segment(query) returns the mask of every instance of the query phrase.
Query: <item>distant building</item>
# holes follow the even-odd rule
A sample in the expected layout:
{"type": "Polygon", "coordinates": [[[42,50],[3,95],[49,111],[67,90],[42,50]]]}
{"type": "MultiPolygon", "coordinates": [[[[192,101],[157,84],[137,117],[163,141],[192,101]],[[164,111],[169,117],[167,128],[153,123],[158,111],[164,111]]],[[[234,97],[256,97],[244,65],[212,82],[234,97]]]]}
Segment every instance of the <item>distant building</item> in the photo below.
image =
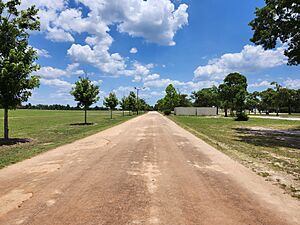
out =
{"type": "Polygon", "coordinates": [[[180,116],[216,116],[217,114],[217,108],[215,107],[176,107],[174,110],[174,114],[180,116]]]}

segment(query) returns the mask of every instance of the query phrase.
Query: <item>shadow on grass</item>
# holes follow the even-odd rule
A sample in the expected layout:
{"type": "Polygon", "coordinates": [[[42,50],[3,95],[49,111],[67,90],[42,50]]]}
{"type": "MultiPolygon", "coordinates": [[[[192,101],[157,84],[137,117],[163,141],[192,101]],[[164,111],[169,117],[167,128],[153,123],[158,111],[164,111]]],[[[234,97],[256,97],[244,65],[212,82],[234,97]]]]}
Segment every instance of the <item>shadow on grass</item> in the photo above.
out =
{"type": "Polygon", "coordinates": [[[235,131],[239,134],[237,137],[237,141],[240,141],[257,146],[270,147],[282,147],[298,149],[300,150],[300,129],[296,128],[296,129],[283,130],[263,128],[257,127],[250,127],[246,128],[234,128],[235,131]]]}
{"type": "Polygon", "coordinates": [[[0,139],[0,146],[7,146],[19,144],[26,143],[28,143],[32,141],[31,139],[23,138],[14,138],[6,140],[4,139],[0,139]]]}
{"type": "Polygon", "coordinates": [[[95,125],[95,123],[72,123],[74,124],[70,124],[70,126],[88,126],[95,125]]]}

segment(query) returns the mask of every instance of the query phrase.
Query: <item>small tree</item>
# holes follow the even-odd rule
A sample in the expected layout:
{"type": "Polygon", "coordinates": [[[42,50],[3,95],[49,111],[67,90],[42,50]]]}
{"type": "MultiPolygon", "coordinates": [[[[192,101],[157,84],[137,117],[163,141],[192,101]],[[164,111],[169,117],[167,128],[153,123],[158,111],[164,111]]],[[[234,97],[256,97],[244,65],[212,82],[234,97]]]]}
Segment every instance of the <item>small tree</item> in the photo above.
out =
{"type": "Polygon", "coordinates": [[[281,97],[281,92],[282,86],[280,85],[276,82],[273,82],[270,84],[275,86],[274,89],[275,87],[274,100],[274,105],[276,109],[276,116],[279,116],[279,113],[282,100],[281,97]]]}
{"type": "Polygon", "coordinates": [[[37,58],[37,53],[28,44],[29,35],[27,31],[39,30],[40,24],[39,19],[37,16],[38,10],[33,6],[25,10],[19,10],[20,0],[10,0],[4,2],[0,0],[0,106],[4,108],[4,139],[9,140],[8,117],[8,109],[14,109],[23,102],[26,102],[31,95],[31,90],[39,86],[39,77],[29,75],[33,72],[38,70],[39,66],[34,63],[37,58]]]}
{"type": "Polygon", "coordinates": [[[228,117],[228,110],[230,107],[230,102],[231,98],[229,98],[230,92],[230,87],[225,84],[221,84],[218,89],[219,91],[219,95],[221,103],[221,105],[224,109],[225,115],[225,117],[228,117]]]}
{"type": "Polygon", "coordinates": [[[133,112],[134,111],[135,111],[137,107],[136,108],[137,103],[136,99],[136,95],[132,90],[129,94],[129,96],[127,98],[128,109],[133,112]]]}
{"type": "Polygon", "coordinates": [[[116,107],[119,103],[118,98],[117,98],[115,93],[111,92],[108,97],[105,98],[103,104],[110,109],[111,112],[110,116],[111,114],[111,120],[112,118],[112,112],[116,107]]]}
{"type": "Polygon", "coordinates": [[[129,107],[128,106],[128,99],[124,96],[119,103],[123,113],[123,118],[124,116],[124,112],[126,109],[127,111],[129,107]]]}
{"type": "Polygon", "coordinates": [[[70,93],[74,96],[76,102],[77,100],[78,104],[78,107],[83,107],[85,112],[84,119],[85,122],[83,123],[87,124],[87,110],[92,104],[96,103],[99,99],[98,95],[99,93],[99,86],[94,85],[89,79],[90,78],[82,78],[80,77],[78,81],[75,84],[75,86],[70,93]]]}
{"type": "Polygon", "coordinates": [[[172,111],[175,107],[179,106],[180,102],[180,96],[177,92],[175,88],[172,84],[169,84],[165,90],[166,94],[164,98],[164,103],[166,108],[172,111]]]}

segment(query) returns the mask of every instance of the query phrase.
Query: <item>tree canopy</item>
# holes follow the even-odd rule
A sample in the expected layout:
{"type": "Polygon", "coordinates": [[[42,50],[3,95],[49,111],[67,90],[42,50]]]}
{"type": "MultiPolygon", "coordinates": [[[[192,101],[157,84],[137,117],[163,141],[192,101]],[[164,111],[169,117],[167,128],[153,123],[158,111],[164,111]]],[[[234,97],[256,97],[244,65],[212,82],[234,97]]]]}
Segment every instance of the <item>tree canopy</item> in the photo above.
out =
{"type": "Polygon", "coordinates": [[[300,36],[299,32],[300,26],[300,2],[293,0],[265,0],[266,6],[262,8],[256,8],[256,18],[250,22],[249,26],[250,25],[254,31],[251,41],[258,45],[262,45],[266,49],[270,49],[275,48],[279,40],[288,46],[286,50],[285,49],[285,54],[288,58],[288,65],[298,65],[300,62],[300,36]]]}

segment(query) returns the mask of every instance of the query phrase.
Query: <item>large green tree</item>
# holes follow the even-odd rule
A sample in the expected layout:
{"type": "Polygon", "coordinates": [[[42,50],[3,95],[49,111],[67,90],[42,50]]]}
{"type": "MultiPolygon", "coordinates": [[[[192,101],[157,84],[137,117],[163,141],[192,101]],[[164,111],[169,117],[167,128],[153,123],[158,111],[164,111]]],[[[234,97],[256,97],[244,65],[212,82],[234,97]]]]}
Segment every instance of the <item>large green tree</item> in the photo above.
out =
{"type": "Polygon", "coordinates": [[[98,93],[99,95],[99,86],[93,84],[89,79],[90,78],[82,78],[80,77],[78,81],[75,83],[75,87],[73,87],[71,92],[70,92],[74,97],[76,102],[77,100],[78,104],[78,107],[83,107],[85,112],[84,117],[84,123],[87,124],[87,111],[90,106],[95,103],[99,100],[98,93]]]}
{"type": "Polygon", "coordinates": [[[32,47],[30,47],[28,43],[29,35],[29,31],[39,30],[40,24],[39,19],[37,16],[38,10],[33,6],[24,10],[19,10],[20,0],[0,1],[0,2],[0,105],[4,110],[4,139],[9,139],[8,112],[9,109],[14,109],[23,102],[27,101],[31,94],[31,90],[39,86],[39,77],[30,75],[31,73],[38,70],[39,66],[34,62],[37,58],[37,54],[32,47]]]}
{"type": "Polygon", "coordinates": [[[250,25],[254,31],[254,34],[251,41],[258,45],[262,45],[266,49],[270,49],[275,48],[279,40],[288,46],[286,50],[285,49],[285,54],[288,58],[288,65],[298,65],[300,62],[300,35],[299,31],[300,27],[300,4],[299,0],[265,0],[266,6],[262,8],[256,8],[256,18],[250,22],[249,26],[250,25]]]}
{"type": "Polygon", "coordinates": [[[112,120],[112,112],[116,107],[119,103],[119,101],[115,93],[113,92],[111,92],[108,97],[104,98],[103,104],[105,104],[103,105],[109,108],[111,113],[110,114],[112,120]]]}
{"type": "Polygon", "coordinates": [[[244,110],[245,106],[245,102],[247,94],[247,80],[245,76],[238,73],[232,73],[228,75],[224,78],[224,83],[219,86],[219,89],[220,97],[223,103],[225,110],[225,116],[227,116],[226,111],[229,106],[231,110],[231,114],[235,109],[238,113],[240,113],[244,110]]]}

